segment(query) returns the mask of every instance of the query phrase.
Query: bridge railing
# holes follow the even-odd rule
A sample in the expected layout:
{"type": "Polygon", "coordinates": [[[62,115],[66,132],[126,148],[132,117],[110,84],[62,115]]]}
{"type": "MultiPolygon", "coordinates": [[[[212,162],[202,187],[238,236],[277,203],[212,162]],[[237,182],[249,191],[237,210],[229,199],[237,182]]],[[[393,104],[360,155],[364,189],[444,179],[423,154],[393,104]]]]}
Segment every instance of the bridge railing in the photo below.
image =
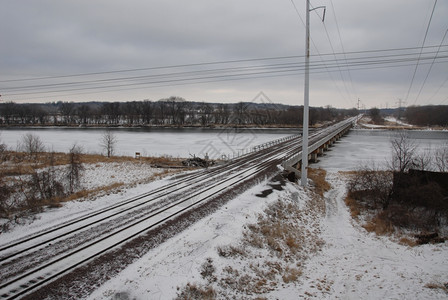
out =
{"type": "Polygon", "coordinates": [[[235,151],[230,155],[225,156],[224,154],[222,158],[226,160],[230,160],[242,157],[250,154],[267,148],[281,143],[287,141],[297,138],[301,136],[300,134],[295,134],[297,135],[292,135],[281,138],[258,145],[252,147],[239,150],[235,152],[235,151]]]}
{"type": "MultiPolygon", "coordinates": [[[[326,142],[325,139],[329,140],[347,128],[352,126],[352,124],[356,118],[350,118],[344,122],[336,124],[316,133],[312,138],[315,139],[320,136],[323,136],[318,142],[314,142],[309,146],[308,154],[314,151],[326,142]],[[321,145],[317,146],[319,143],[323,143],[321,145]]],[[[300,134],[295,134],[264,143],[259,145],[248,148],[242,149],[235,151],[231,154],[222,156],[222,160],[230,160],[242,157],[250,154],[267,148],[289,140],[297,139],[303,135],[300,134]]],[[[297,162],[301,160],[301,150],[299,153],[293,156],[287,158],[282,162],[282,166],[291,163],[291,166],[294,162],[295,159],[297,162]]]]}
{"type": "MultiPolygon", "coordinates": [[[[352,117],[344,122],[332,126],[322,131],[311,137],[312,141],[308,148],[308,152],[309,154],[313,152],[321,147],[326,143],[345,130],[351,127],[353,122],[352,117]]],[[[299,151],[298,153],[289,157],[285,158],[281,165],[285,168],[288,168],[302,160],[302,151],[299,151]]]]}

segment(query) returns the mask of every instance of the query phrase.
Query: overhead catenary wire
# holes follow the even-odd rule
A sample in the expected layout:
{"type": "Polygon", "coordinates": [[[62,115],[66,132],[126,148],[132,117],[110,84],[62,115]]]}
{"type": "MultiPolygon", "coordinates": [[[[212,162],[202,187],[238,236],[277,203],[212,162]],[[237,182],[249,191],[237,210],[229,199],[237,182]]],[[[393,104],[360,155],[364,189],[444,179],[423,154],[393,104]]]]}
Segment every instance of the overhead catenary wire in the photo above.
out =
{"type": "MultiPolygon", "coordinates": [[[[427,25],[424,37],[422,44],[422,49],[424,47],[429,30],[434,12],[436,7],[437,1],[438,0],[435,0],[431,14],[427,25]]],[[[414,82],[417,71],[419,64],[419,60],[418,60],[415,66],[414,70],[410,83],[405,99],[405,102],[407,102],[408,98],[414,82]]]]}
{"type": "MultiPolygon", "coordinates": [[[[64,92],[81,90],[104,89],[104,88],[130,86],[163,83],[175,83],[181,81],[191,81],[232,77],[244,77],[263,74],[281,73],[299,71],[303,70],[303,64],[293,64],[291,65],[284,65],[262,69],[248,69],[249,72],[243,72],[219,75],[213,75],[192,77],[190,76],[178,78],[170,78],[163,74],[157,80],[133,83],[123,83],[118,85],[96,86],[91,87],[87,86],[70,89],[67,88],[63,89],[49,89],[41,91],[37,90],[32,91],[6,94],[10,96],[15,95],[23,95],[37,93],[47,93],[64,92]]],[[[377,60],[379,59],[363,60],[356,59],[348,64],[344,64],[345,67],[354,67],[384,64],[382,65],[399,64],[416,61],[416,58],[409,57],[411,58],[401,58],[377,60]]],[[[324,63],[319,62],[311,64],[311,70],[331,69],[339,68],[339,65],[334,61],[329,60],[324,63]]],[[[438,61],[448,57],[446,55],[437,57],[438,61]]],[[[429,60],[434,58],[432,57],[420,58],[428,61],[429,60]]],[[[121,78],[121,81],[130,79],[128,78],[121,78]]],[[[156,79],[157,79],[157,76],[149,76],[156,79]]],[[[215,70],[219,72],[223,70],[215,70]]]]}
{"type": "MultiPolygon", "coordinates": [[[[335,52],[331,39],[326,26],[324,22],[323,24],[326,34],[327,38],[329,42],[332,52],[334,55],[335,60],[339,63],[339,60],[335,54],[334,54],[335,52]]],[[[351,99],[353,99],[353,97],[351,97],[351,93],[349,91],[347,87],[346,81],[343,75],[342,68],[340,67],[338,67],[339,73],[341,77],[342,83],[343,81],[344,88],[346,92],[351,99]]]]}
{"type": "Polygon", "coordinates": [[[414,101],[414,106],[420,96],[423,89],[431,72],[437,57],[441,47],[442,46],[448,32],[448,29],[446,30],[441,42],[436,54],[427,72],[424,80],[416,97],[414,101]]]}
{"type": "MultiPolygon", "coordinates": [[[[341,46],[342,52],[345,53],[345,49],[340,30],[339,25],[337,19],[337,17],[333,2],[334,1],[330,0],[330,2],[337,31],[339,39],[341,46]]],[[[357,99],[359,99],[357,95],[357,91],[353,83],[353,82],[350,70],[348,69],[347,68],[348,76],[350,81],[351,87],[355,94],[357,99]]],[[[347,58],[345,54],[344,55],[345,60],[347,60],[347,58]]]]}
{"type": "MultiPolygon", "coordinates": [[[[233,81],[238,81],[250,79],[272,78],[277,77],[285,77],[293,75],[299,75],[303,74],[303,70],[301,71],[291,71],[290,73],[272,74],[273,73],[254,75],[249,77],[229,78],[216,78],[212,79],[210,78],[198,81],[182,82],[170,82],[147,85],[144,87],[125,87],[117,88],[115,87],[109,88],[105,91],[96,91],[78,92],[85,89],[80,89],[75,93],[72,92],[67,94],[58,94],[57,97],[66,97],[80,95],[85,95],[98,94],[106,92],[111,92],[124,91],[135,90],[150,89],[164,87],[183,86],[188,85],[210,83],[216,82],[233,81]]],[[[381,66],[363,67],[357,68],[359,67],[352,68],[353,71],[364,70],[386,69],[395,68],[415,66],[409,63],[408,64],[404,64],[389,66],[381,66]]],[[[332,72],[338,72],[338,70],[311,70],[310,73],[317,74],[332,72]]],[[[50,96],[33,96],[31,99],[44,99],[50,96]]],[[[422,62],[421,65],[430,64],[422,62]]],[[[28,98],[22,99],[23,100],[31,100],[28,98]]],[[[440,90],[443,85],[438,89],[440,90]]],[[[445,62],[448,63],[448,60],[445,62]]]]}
{"type": "MultiPolygon", "coordinates": [[[[271,60],[279,60],[286,59],[303,58],[303,55],[292,55],[290,56],[271,57],[259,58],[254,58],[235,60],[230,60],[206,62],[187,64],[183,64],[163,66],[148,67],[142,68],[126,69],[98,72],[67,74],[51,76],[39,76],[35,77],[0,80],[0,83],[31,81],[38,80],[57,79],[73,77],[80,77],[96,75],[107,75],[120,73],[133,72],[169,69],[176,68],[193,67],[209,65],[214,65],[235,63],[248,62],[271,60]]],[[[344,52],[328,53],[319,53],[315,55],[311,54],[310,57],[323,56],[345,55],[350,55],[372,53],[391,52],[408,51],[435,48],[441,47],[438,45],[430,45],[432,46],[416,47],[392,48],[365,50],[344,52]]],[[[448,45],[442,45],[442,47],[448,47],[448,45]]]]}
{"type": "MultiPolygon", "coordinates": [[[[89,80],[58,83],[54,83],[5,87],[2,88],[3,91],[8,91],[47,88],[69,86],[98,84],[110,82],[123,81],[153,78],[174,78],[182,76],[187,76],[207,74],[211,74],[219,72],[235,72],[250,71],[264,69],[293,68],[302,66],[303,62],[287,62],[274,64],[245,66],[197,70],[177,72],[154,74],[135,76],[89,80]]],[[[311,67],[319,67],[319,66],[332,68],[335,67],[340,71],[342,67],[349,66],[353,66],[354,63],[374,63],[376,58],[378,63],[386,63],[390,61],[383,59],[388,58],[403,57],[416,55],[412,53],[404,53],[402,54],[395,54],[359,57],[354,57],[349,60],[347,59],[341,64],[339,60],[334,53],[335,58],[313,62],[311,67]]],[[[424,52],[425,55],[434,54],[433,61],[434,62],[440,52],[440,45],[437,51],[424,52]]],[[[444,53],[448,53],[448,49],[441,51],[444,53]]]]}
{"type": "MultiPolygon", "coordinates": [[[[54,94],[66,92],[107,90],[126,87],[130,88],[168,84],[176,85],[186,83],[198,83],[203,82],[257,78],[261,76],[272,77],[279,75],[297,74],[303,70],[303,62],[294,61],[300,56],[281,57],[284,60],[273,64],[232,66],[221,68],[191,70],[167,73],[148,74],[139,76],[131,76],[115,78],[108,78],[58,83],[47,83],[39,85],[24,85],[5,87],[0,88],[5,97],[39,94],[54,94]]],[[[406,50],[385,49],[351,52],[354,57],[349,57],[347,61],[338,59],[326,59],[322,61],[316,60],[309,65],[312,72],[320,72],[324,70],[333,71],[342,67],[359,70],[371,66],[395,67],[414,62],[418,59],[416,55],[419,48],[405,48],[406,50]],[[360,54],[378,54],[376,55],[358,55],[360,54]]],[[[428,51],[422,52],[422,60],[434,60],[438,63],[443,63],[447,56],[448,45],[424,47],[428,51]],[[438,47],[436,52],[435,47],[438,47]]],[[[341,54],[321,54],[319,58],[331,55],[351,55],[347,53],[341,54]]],[[[260,61],[260,59],[252,59],[244,61],[260,61]]],[[[265,61],[271,61],[276,58],[270,58],[265,61]]]]}

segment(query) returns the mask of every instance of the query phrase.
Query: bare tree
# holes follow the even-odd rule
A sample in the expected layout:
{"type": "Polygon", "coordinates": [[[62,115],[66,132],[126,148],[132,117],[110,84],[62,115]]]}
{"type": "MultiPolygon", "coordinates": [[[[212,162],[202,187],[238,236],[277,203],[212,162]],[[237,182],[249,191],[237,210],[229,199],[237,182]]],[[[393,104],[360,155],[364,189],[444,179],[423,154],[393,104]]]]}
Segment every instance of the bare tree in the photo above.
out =
{"type": "Polygon", "coordinates": [[[74,191],[80,187],[80,182],[84,169],[81,160],[81,156],[83,151],[82,147],[75,143],[70,149],[69,154],[69,163],[67,167],[66,173],[66,177],[68,181],[68,187],[70,193],[74,193],[74,191]]]}
{"type": "Polygon", "coordinates": [[[409,133],[403,130],[398,133],[391,141],[392,149],[392,155],[391,168],[402,173],[407,171],[411,167],[413,166],[415,158],[417,147],[416,143],[411,140],[409,136],[409,133]]]}
{"type": "Polygon", "coordinates": [[[448,143],[445,144],[445,145],[440,148],[436,150],[435,157],[435,164],[437,168],[440,172],[448,172],[448,143]]]}
{"type": "Polygon", "coordinates": [[[30,156],[30,157],[34,156],[36,157],[38,153],[44,152],[45,148],[43,143],[39,136],[33,135],[35,134],[28,133],[23,136],[19,145],[19,149],[24,152],[27,152],[30,156]]]}
{"type": "Polygon", "coordinates": [[[115,148],[117,141],[117,139],[115,135],[111,130],[107,130],[103,135],[102,137],[101,144],[102,147],[105,151],[107,155],[107,157],[111,157],[114,153],[115,152],[115,148]]]}
{"type": "Polygon", "coordinates": [[[423,171],[428,171],[432,170],[434,156],[432,151],[427,150],[423,152],[416,154],[414,159],[413,160],[412,164],[412,168],[415,169],[423,171]]]}
{"type": "Polygon", "coordinates": [[[59,199],[65,196],[65,191],[63,182],[60,179],[60,169],[55,167],[55,153],[51,151],[48,155],[48,160],[49,166],[42,170],[35,170],[29,175],[18,176],[19,188],[24,198],[25,204],[24,208],[29,209],[32,211],[40,211],[46,203],[55,204],[59,201],[59,199]]]}
{"type": "Polygon", "coordinates": [[[384,123],[384,119],[381,116],[380,110],[379,109],[375,107],[376,108],[371,108],[369,112],[371,119],[374,124],[380,124],[380,125],[384,123]]]}
{"type": "Polygon", "coordinates": [[[4,161],[5,159],[6,161],[7,153],[7,146],[1,142],[1,139],[0,142],[0,163],[4,161]]]}

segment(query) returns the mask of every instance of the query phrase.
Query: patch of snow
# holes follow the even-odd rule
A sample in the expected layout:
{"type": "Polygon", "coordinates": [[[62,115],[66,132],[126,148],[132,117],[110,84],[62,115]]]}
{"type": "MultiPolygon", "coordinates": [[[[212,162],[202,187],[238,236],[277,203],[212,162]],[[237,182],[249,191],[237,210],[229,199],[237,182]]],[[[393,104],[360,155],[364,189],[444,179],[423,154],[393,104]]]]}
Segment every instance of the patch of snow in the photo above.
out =
{"type": "Polygon", "coordinates": [[[383,128],[386,126],[382,125],[370,124],[366,123],[362,123],[362,126],[368,128],[373,128],[371,129],[378,128],[383,128]]]}
{"type": "Polygon", "coordinates": [[[406,126],[411,127],[415,126],[410,124],[409,124],[400,120],[399,120],[392,116],[388,116],[384,118],[387,121],[392,123],[396,123],[398,125],[406,126]]]}
{"type": "Polygon", "coordinates": [[[88,164],[84,165],[85,169],[81,184],[84,189],[93,189],[99,186],[106,186],[118,183],[130,184],[136,182],[143,181],[151,177],[164,171],[164,169],[150,168],[147,163],[131,162],[114,162],[110,163],[106,163],[88,164]]]}

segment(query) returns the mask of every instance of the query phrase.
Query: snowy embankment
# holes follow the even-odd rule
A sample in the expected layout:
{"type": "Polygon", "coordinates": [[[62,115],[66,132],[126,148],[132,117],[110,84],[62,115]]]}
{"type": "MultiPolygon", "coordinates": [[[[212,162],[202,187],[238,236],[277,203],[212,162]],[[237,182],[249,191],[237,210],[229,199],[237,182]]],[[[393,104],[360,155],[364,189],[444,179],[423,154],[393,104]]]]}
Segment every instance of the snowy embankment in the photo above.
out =
{"type": "Polygon", "coordinates": [[[223,257],[218,250],[226,245],[241,247],[245,232],[249,224],[254,224],[267,207],[279,199],[296,202],[299,207],[304,207],[312,201],[309,193],[295,184],[287,183],[283,191],[275,191],[265,198],[255,196],[266,188],[267,181],[247,191],[216,212],[202,220],[153,250],[102,286],[88,298],[93,299],[174,299],[188,283],[199,286],[208,284],[220,298],[235,297],[240,299],[262,297],[269,299],[293,299],[314,297],[320,299],[402,299],[406,298],[423,299],[446,299],[447,294],[442,288],[448,281],[448,244],[416,246],[412,248],[398,244],[385,237],[378,237],[365,231],[360,225],[352,220],[348,210],[344,203],[345,191],[345,184],[340,174],[333,171],[326,176],[333,188],[325,194],[326,214],[304,211],[302,218],[303,230],[313,234],[314,239],[323,240],[324,244],[314,254],[307,245],[303,245],[303,253],[288,263],[282,262],[266,249],[251,250],[247,246],[243,252],[250,254],[243,259],[236,257],[223,257]],[[228,285],[218,283],[223,278],[229,281],[229,270],[235,273],[235,278],[244,279],[255,278],[254,270],[260,270],[266,273],[268,282],[272,288],[260,294],[249,293],[240,294],[228,285]],[[271,263],[276,270],[283,270],[287,267],[301,269],[296,280],[287,280],[279,274],[269,275],[267,263],[271,263]],[[209,257],[213,262],[214,274],[219,280],[209,283],[204,276],[204,265],[209,257]]]}
{"type": "Polygon", "coordinates": [[[89,196],[72,201],[62,202],[62,207],[56,208],[47,208],[41,213],[25,218],[17,220],[18,224],[14,223],[10,225],[10,230],[1,233],[2,243],[6,243],[12,240],[18,239],[61,223],[114,204],[120,201],[139,195],[164,184],[168,178],[162,180],[161,177],[170,174],[173,170],[154,168],[150,167],[148,163],[125,161],[120,162],[84,164],[84,171],[80,184],[83,190],[87,190],[92,191],[89,196]]]}
{"type": "Polygon", "coordinates": [[[327,242],[320,254],[310,259],[304,271],[305,275],[301,284],[294,288],[298,295],[305,294],[319,298],[336,299],[446,299],[448,295],[442,288],[448,281],[448,243],[412,247],[401,245],[392,241],[387,237],[378,237],[373,233],[369,233],[357,223],[353,221],[344,202],[345,192],[345,185],[339,173],[330,173],[327,177],[333,188],[325,194],[327,213],[321,224],[322,238],[327,242]],[[319,288],[324,280],[331,288],[324,291],[319,288]]]}

